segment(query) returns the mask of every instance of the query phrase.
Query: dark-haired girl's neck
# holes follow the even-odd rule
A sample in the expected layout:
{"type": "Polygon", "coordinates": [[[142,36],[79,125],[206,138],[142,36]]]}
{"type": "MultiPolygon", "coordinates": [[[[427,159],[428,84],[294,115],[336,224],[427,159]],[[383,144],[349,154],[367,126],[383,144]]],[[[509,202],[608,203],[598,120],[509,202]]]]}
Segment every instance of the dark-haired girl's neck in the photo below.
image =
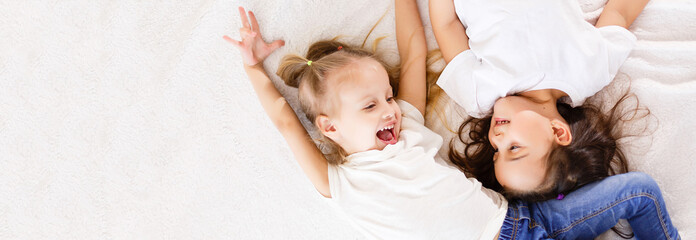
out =
{"type": "Polygon", "coordinates": [[[550,102],[554,104],[562,97],[569,96],[564,92],[557,89],[544,89],[538,90],[527,91],[516,95],[520,96],[525,97],[529,99],[534,102],[541,103],[550,102]]]}

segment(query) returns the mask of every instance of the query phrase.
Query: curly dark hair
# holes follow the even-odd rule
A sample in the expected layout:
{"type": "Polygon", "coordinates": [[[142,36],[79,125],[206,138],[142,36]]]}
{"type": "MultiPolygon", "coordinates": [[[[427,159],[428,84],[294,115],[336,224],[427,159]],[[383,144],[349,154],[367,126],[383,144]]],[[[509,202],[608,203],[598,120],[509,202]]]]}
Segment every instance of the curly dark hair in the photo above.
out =
{"type": "Polygon", "coordinates": [[[512,200],[517,199],[528,201],[541,201],[555,198],[560,194],[566,194],[587,184],[613,175],[628,172],[628,162],[618,142],[620,138],[626,137],[618,124],[647,116],[651,113],[646,107],[639,107],[638,98],[627,91],[606,114],[598,107],[588,102],[578,107],[572,107],[565,103],[558,101],[556,105],[559,113],[569,124],[573,139],[568,146],[558,146],[552,149],[547,160],[546,176],[541,185],[532,191],[518,191],[503,188],[496,178],[493,158],[495,151],[488,138],[492,116],[478,119],[470,118],[461,124],[458,130],[458,136],[450,142],[449,160],[466,173],[475,177],[486,187],[501,193],[507,198],[512,200]],[[635,107],[624,110],[618,106],[623,106],[627,99],[635,99],[635,107]],[[461,141],[465,146],[462,152],[455,148],[454,141],[461,141]]]}

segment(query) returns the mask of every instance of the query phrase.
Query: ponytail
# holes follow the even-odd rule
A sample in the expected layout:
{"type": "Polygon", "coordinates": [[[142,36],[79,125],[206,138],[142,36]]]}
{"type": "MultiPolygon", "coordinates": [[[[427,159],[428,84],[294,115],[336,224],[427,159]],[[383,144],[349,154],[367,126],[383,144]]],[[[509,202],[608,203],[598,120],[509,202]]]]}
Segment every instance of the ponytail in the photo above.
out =
{"type": "Polygon", "coordinates": [[[284,57],[276,73],[285,83],[287,85],[294,88],[299,88],[299,84],[308,67],[307,62],[303,57],[294,54],[284,57]]]}
{"type": "MultiPolygon", "coordinates": [[[[327,93],[327,88],[326,75],[331,72],[347,65],[362,58],[371,58],[382,64],[389,73],[392,68],[382,61],[375,57],[375,53],[359,48],[355,48],[335,40],[318,41],[311,45],[305,57],[293,54],[288,55],[283,58],[276,73],[288,86],[298,88],[299,100],[301,109],[309,121],[313,123],[319,115],[331,113],[332,102],[327,93]]],[[[339,164],[343,163],[346,155],[345,151],[337,144],[330,139],[323,136],[319,140],[329,163],[334,164],[339,164]]],[[[390,83],[394,79],[390,73],[390,83]]]]}

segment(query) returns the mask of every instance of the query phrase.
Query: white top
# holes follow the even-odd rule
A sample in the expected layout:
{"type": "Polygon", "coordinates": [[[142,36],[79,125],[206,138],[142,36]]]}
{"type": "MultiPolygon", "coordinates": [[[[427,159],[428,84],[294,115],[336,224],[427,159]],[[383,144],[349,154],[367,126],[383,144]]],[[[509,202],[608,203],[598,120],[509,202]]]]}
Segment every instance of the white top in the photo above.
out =
{"type": "Polygon", "coordinates": [[[463,0],[454,0],[456,12],[465,27],[469,40],[470,49],[459,54],[447,65],[437,83],[449,96],[465,109],[469,115],[480,118],[490,114],[495,101],[499,98],[525,91],[545,89],[558,89],[569,95],[568,103],[575,107],[581,105],[588,98],[610,83],[636,43],[636,37],[625,28],[618,26],[606,26],[598,29],[583,19],[582,12],[576,0],[489,0],[485,1],[463,0]]]}
{"type": "Polygon", "coordinates": [[[346,163],[337,166],[329,165],[329,181],[332,200],[348,217],[358,229],[368,237],[378,239],[493,239],[502,225],[507,209],[507,202],[500,194],[482,187],[480,182],[472,178],[467,178],[460,170],[437,162],[443,162],[436,155],[442,143],[442,137],[425,127],[423,117],[417,109],[405,101],[397,100],[403,114],[399,139],[396,144],[388,145],[382,150],[372,150],[348,155],[346,163]]]}

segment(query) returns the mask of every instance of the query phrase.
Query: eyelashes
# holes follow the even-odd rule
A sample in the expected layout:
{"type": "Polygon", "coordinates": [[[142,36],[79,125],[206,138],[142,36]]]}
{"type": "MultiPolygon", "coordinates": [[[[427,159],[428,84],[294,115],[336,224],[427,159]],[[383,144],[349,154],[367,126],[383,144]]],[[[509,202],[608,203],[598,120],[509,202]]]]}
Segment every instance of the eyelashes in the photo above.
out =
{"type": "MultiPolygon", "coordinates": [[[[513,145],[508,149],[511,151],[515,150],[520,148],[520,146],[514,145],[513,145]]],[[[493,151],[497,153],[499,150],[496,148],[495,147],[493,151]]]]}
{"type": "MultiPolygon", "coordinates": [[[[375,103],[371,103],[362,109],[367,110],[373,109],[376,105],[375,103]]],[[[389,103],[392,103],[394,101],[394,97],[389,97],[385,100],[389,103]]]]}

